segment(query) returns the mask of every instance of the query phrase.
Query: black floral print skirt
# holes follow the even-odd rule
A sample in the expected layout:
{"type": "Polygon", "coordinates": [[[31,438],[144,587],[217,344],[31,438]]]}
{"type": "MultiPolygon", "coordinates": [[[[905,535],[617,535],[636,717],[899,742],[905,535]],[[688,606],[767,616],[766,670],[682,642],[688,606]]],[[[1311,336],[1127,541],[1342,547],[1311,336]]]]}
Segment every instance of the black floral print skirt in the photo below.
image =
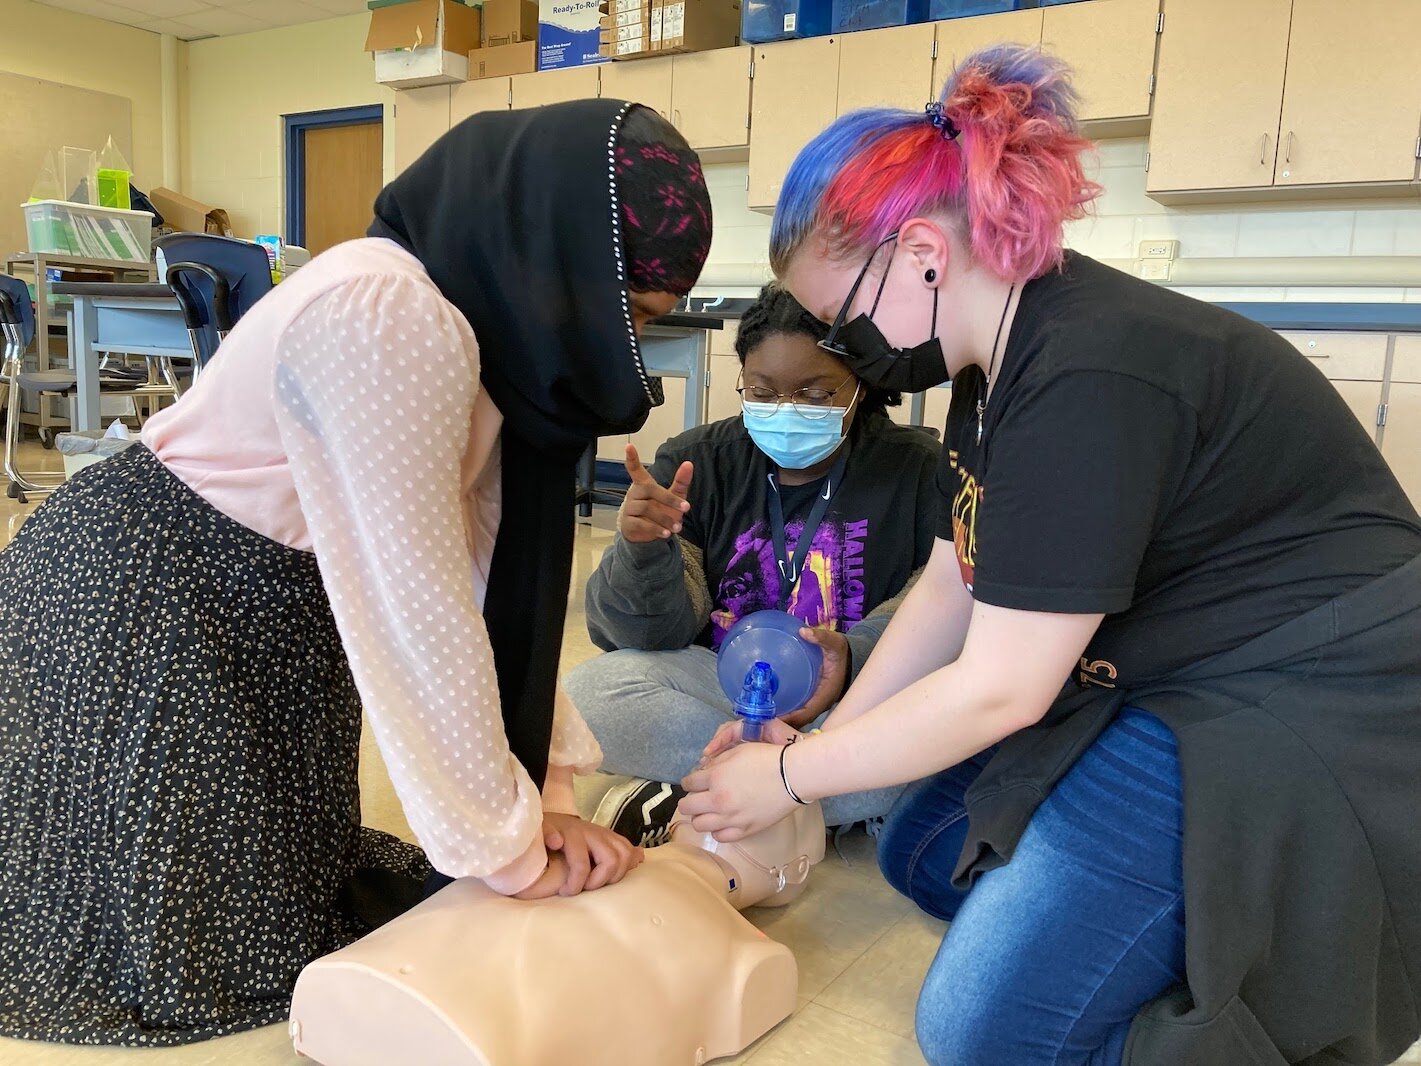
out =
{"type": "Polygon", "coordinates": [[[360,827],[357,773],[361,709],[314,556],[270,541],[220,513],[173,476],[149,450],[138,445],[79,474],[39,508],[0,557],[0,1035],[73,1043],[172,1046],[282,1021],[301,968],[416,901],[429,868],[419,849],[360,827]]]}

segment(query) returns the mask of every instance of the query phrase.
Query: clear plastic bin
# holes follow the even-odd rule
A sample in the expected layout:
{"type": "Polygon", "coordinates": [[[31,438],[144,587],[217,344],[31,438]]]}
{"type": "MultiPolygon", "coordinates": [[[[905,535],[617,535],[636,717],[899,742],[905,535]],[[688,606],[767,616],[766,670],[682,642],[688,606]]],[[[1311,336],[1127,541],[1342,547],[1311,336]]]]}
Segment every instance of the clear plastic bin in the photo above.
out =
{"type": "Polygon", "coordinates": [[[23,204],[30,252],[68,255],[91,259],[143,263],[151,259],[153,217],[149,212],[108,208],[51,200],[23,204]]]}
{"type": "Polygon", "coordinates": [[[832,0],[743,0],[742,15],[742,40],[754,44],[827,35],[830,31],[832,12],[832,0]]]}
{"type": "MultiPolygon", "coordinates": [[[[1034,9],[1053,0],[930,0],[929,9],[929,18],[934,21],[1027,9],[1034,9]]],[[[1056,2],[1067,2],[1067,0],[1054,0],[1056,2]]]]}
{"type": "Polygon", "coordinates": [[[928,0],[833,0],[832,7],[833,15],[832,28],[835,33],[899,26],[927,21],[928,0]]]}

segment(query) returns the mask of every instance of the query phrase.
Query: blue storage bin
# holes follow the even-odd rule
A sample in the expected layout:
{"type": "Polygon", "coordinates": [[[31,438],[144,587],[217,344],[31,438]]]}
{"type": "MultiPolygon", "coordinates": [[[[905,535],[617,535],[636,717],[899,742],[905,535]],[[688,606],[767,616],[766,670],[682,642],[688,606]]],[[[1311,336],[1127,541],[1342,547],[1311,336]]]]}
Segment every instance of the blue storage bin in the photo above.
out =
{"type": "Polygon", "coordinates": [[[928,0],[833,0],[833,32],[845,32],[906,25],[926,21],[928,17],[928,0]]]}
{"type": "Polygon", "coordinates": [[[1040,6],[1055,6],[1070,3],[1082,2],[1080,0],[1041,0],[1040,6]]]}
{"type": "Polygon", "coordinates": [[[742,10],[742,41],[754,44],[826,35],[831,30],[832,0],[744,0],[742,10]]]}
{"type": "Polygon", "coordinates": [[[1036,8],[1040,6],[1041,0],[930,0],[929,9],[929,18],[935,21],[1036,8]]]}

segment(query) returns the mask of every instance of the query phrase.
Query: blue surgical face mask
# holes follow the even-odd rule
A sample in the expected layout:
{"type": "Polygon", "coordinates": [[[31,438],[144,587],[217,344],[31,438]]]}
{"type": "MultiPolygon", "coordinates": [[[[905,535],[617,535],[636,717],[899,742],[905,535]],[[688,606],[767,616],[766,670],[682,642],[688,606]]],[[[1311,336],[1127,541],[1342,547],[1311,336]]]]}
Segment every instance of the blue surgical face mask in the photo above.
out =
{"type": "Polygon", "coordinates": [[[844,423],[854,401],[847,407],[829,407],[822,418],[807,417],[795,404],[785,403],[779,405],[746,401],[743,405],[743,422],[754,444],[781,469],[800,470],[814,466],[835,452],[845,438],[844,423]]]}

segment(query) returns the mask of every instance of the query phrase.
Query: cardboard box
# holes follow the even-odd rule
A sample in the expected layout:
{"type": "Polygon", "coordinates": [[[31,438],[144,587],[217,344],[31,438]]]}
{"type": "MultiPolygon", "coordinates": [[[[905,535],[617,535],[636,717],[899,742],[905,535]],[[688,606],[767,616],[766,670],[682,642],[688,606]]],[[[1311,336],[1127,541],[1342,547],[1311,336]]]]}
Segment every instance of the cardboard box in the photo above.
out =
{"type": "Polygon", "coordinates": [[[651,0],[643,0],[637,7],[620,10],[603,14],[599,22],[602,29],[623,28],[638,25],[650,26],[652,6],[651,0]]]}
{"type": "Polygon", "coordinates": [[[538,44],[536,40],[521,42],[472,50],[469,55],[469,80],[477,80],[534,72],[537,68],[538,44]]]}
{"type": "Polygon", "coordinates": [[[600,53],[601,17],[603,13],[598,0],[540,0],[539,45],[539,70],[556,69],[604,62],[607,58],[600,53]]]}
{"type": "Polygon", "coordinates": [[[159,187],[149,191],[148,196],[150,201],[163,217],[165,227],[175,232],[209,233],[225,236],[233,236],[230,218],[224,209],[203,203],[165,188],[159,187]]]}
{"type": "Polygon", "coordinates": [[[515,43],[536,41],[538,32],[539,9],[537,0],[484,0],[482,11],[483,33],[483,47],[494,47],[515,43]]]}
{"type": "Polygon", "coordinates": [[[662,4],[662,23],[659,43],[661,52],[690,52],[738,46],[741,21],[741,4],[738,0],[665,0],[662,4]]]}
{"type": "Polygon", "coordinates": [[[647,57],[651,55],[651,47],[649,39],[643,38],[637,38],[629,41],[603,41],[599,47],[600,54],[609,60],[617,60],[647,57]]]}
{"type": "Polygon", "coordinates": [[[630,22],[620,25],[602,27],[600,36],[603,43],[614,43],[641,39],[649,41],[651,26],[649,13],[644,20],[639,22],[630,22]]]}
{"type": "Polygon", "coordinates": [[[654,0],[604,0],[603,7],[604,13],[601,21],[600,52],[609,59],[627,58],[648,53],[653,50],[652,27],[654,0]]]}
{"type": "Polygon", "coordinates": [[[603,54],[614,60],[638,59],[662,54],[691,52],[737,46],[740,42],[740,0],[650,0],[651,8],[649,23],[638,38],[638,31],[612,33],[604,26],[602,41],[603,54]]]}
{"type": "Polygon", "coordinates": [[[376,82],[398,88],[457,83],[468,79],[468,53],[481,45],[480,11],[450,0],[411,0],[405,3],[380,8],[372,12],[365,50],[375,55],[376,82]]]}

